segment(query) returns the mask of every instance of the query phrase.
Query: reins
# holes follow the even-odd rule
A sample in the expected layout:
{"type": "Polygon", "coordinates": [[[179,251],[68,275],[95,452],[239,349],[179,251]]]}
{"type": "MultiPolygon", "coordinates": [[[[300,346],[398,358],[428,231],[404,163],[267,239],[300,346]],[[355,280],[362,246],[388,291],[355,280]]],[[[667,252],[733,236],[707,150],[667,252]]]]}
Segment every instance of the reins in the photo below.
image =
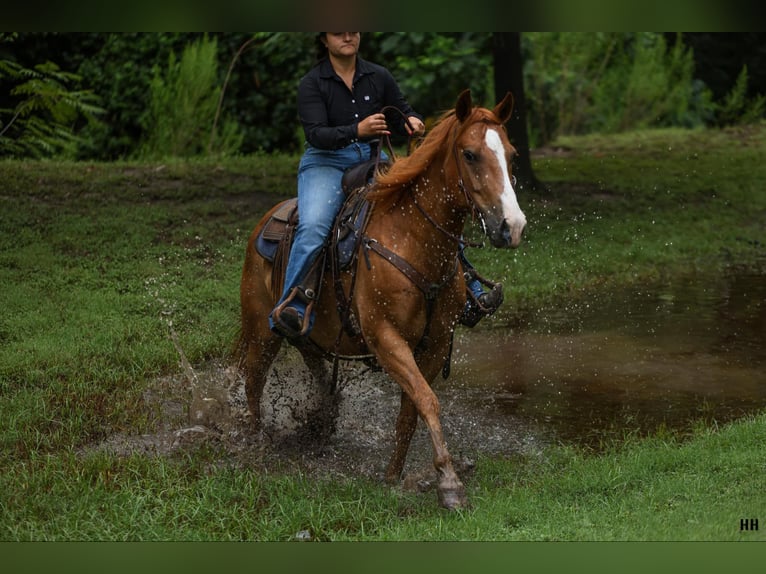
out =
{"type": "Polygon", "coordinates": [[[413,196],[413,202],[418,209],[428,222],[443,234],[460,245],[474,247],[483,247],[485,243],[481,242],[479,243],[466,240],[461,236],[456,235],[447,230],[431,217],[418,202],[416,196],[413,196]]]}

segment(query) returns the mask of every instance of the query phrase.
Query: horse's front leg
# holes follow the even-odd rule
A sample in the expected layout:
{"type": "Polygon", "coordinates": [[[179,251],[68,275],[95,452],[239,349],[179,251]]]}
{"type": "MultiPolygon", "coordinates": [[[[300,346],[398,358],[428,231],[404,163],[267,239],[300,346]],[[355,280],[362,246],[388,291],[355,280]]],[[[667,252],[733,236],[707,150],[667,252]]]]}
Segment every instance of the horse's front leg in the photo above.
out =
{"type": "MultiPolygon", "coordinates": [[[[380,364],[386,371],[400,386],[426,425],[430,434],[434,456],[433,463],[438,475],[438,483],[437,488],[440,504],[449,509],[455,509],[467,506],[468,502],[463,485],[454,469],[451,456],[447,449],[440,421],[440,405],[435,394],[421,372],[416,362],[412,351],[400,334],[393,328],[382,328],[369,340],[370,346],[374,351],[380,364]]],[[[400,475],[409,442],[414,425],[409,423],[411,412],[406,401],[403,401],[397,426],[402,425],[401,429],[397,428],[397,445],[387,471],[387,478],[400,475]]]]}

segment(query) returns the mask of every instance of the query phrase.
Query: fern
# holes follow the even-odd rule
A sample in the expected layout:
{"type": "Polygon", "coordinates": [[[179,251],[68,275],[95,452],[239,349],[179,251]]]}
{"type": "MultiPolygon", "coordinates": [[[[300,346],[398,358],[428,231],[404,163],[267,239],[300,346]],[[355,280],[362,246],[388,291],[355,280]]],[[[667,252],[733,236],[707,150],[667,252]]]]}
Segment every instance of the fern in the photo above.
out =
{"type": "Polygon", "coordinates": [[[99,105],[99,98],[88,90],[73,90],[69,87],[80,82],[79,76],[60,70],[55,63],[47,62],[30,69],[10,61],[0,60],[0,79],[11,83],[10,95],[17,101],[12,109],[0,109],[0,156],[25,157],[74,156],[81,141],[75,132],[79,121],[92,122],[104,111],[99,105]]]}

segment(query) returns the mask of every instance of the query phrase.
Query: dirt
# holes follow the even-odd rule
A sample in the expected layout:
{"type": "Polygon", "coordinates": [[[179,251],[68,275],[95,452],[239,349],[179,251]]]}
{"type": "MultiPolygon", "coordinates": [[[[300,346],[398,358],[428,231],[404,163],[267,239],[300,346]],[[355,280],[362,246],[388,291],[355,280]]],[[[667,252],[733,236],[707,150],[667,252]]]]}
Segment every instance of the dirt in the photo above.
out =
{"type": "MultiPolygon", "coordinates": [[[[323,399],[295,349],[285,345],[276,359],[264,393],[261,410],[263,422],[262,432],[253,431],[244,392],[244,379],[233,365],[212,364],[194,368],[180,365],[178,372],[159,379],[144,393],[144,402],[155,418],[155,429],[151,433],[136,435],[117,434],[89,447],[88,451],[105,450],[120,456],[139,454],[168,457],[205,446],[214,448],[218,455],[218,464],[257,468],[271,472],[294,472],[330,478],[359,477],[381,480],[394,444],[394,426],[399,404],[399,390],[385,375],[360,363],[346,362],[340,366],[338,412],[334,429],[328,437],[321,432],[312,413],[323,399]]],[[[504,417],[495,417],[477,397],[471,389],[450,387],[448,381],[438,380],[434,387],[441,401],[444,430],[459,473],[466,478],[479,454],[501,455],[539,451],[540,439],[529,429],[504,417]]],[[[435,479],[431,458],[430,438],[420,421],[409,452],[402,484],[403,489],[423,492],[431,489],[435,479]]]]}

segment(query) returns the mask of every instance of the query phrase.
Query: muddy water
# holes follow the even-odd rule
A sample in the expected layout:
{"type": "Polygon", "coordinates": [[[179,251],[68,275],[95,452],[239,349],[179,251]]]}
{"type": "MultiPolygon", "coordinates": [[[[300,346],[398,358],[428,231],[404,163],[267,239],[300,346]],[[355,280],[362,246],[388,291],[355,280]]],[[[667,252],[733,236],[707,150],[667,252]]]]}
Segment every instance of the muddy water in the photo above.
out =
{"type": "Polygon", "coordinates": [[[452,383],[470,390],[469,396],[481,395],[489,413],[501,413],[510,420],[519,419],[542,429],[548,440],[571,442],[597,447],[614,439],[666,429],[683,432],[700,423],[726,422],[766,406],[766,275],[735,269],[724,275],[696,275],[632,289],[601,293],[557,310],[541,310],[523,328],[512,331],[497,329],[460,337],[452,383]]]}
{"type": "MultiPolygon", "coordinates": [[[[433,383],[441,404],[445,437],[464,477],[477,455],[537,454],[547,444],[562,442],[596,447],[629,435],[652,433],[663,427],[682,432],[702,423],[722,423],[766,407],[766,275],[734,270],[724,275],[698,275],[628,290],[603,292],[565,307],[538,310],[524,325],[504,326],[498,318],[481,330],[460,330],[456,337],[451,378],[433,383]]],[[[355,362],[342,365],[336,431],[321,441],[312,436],[312,411],[322,398],[295,350],[286,345],[276,360],[265,390],[262,407],[263,435],[252,432],[241,377],[230,364],[195,366],[193,377],[186,368],[158,381],[145,394],[146,407],[156,416],[156,431],[138,436],[116,435],[93,447],[126,454],[137,452],[164,455],[208,443],[221,451],[221,463],[336,476],[381,477],[393,445],[393,431],[400,390],[383,375],[355,362]]],[[[405,488],[426,490],[433,479],[430,442],[421,422],[416,432],[405,467],[405,488]]]]}

